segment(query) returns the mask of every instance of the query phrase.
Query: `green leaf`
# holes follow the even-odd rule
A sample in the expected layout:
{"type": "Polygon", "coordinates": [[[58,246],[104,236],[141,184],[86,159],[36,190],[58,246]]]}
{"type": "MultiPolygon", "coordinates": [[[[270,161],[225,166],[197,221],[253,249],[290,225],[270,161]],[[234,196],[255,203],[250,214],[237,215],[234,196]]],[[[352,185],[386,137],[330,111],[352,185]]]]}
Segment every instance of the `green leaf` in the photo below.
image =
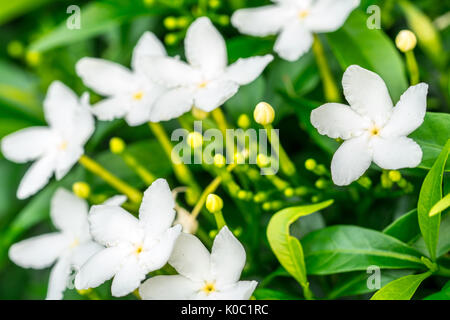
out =
{"type": "Polygon", "coordinates": [[[450,152],[450,139],[449,139],[443,149],[433,166],[425,178],[420,191],[418,205],[418,219],[421,232],[430,254],[431,259],[434,261],[436,257],[436,251],[439,235],[439,228],[441,215],[439,213],[430,218],[429,213],[434,204],[438,202],[442,197],[442,183],[445,165],[450,152]]]}
{"type": "Polygon", "coordinates": [[[307,278],[302,246],[297,238],[291,236],[289,230],[291,224],[301,217],[323,209],[329,206],[333,203],[333,200],[328,200],[317,204],[287,208],[276,213],[269,222],[267,229],[267,236],[271,248],[281,265],[305,288],[309,286],[307,278]]]}
{"type": "Polygon", "coordinates": [[[3,0],[1,1],[0,20],[0,25],[5,23],[13,19],[42,5],[51,0],[32,0],[34,1],[26,0],[17,0],[11,1],[3,0]]]}
{"type": "MultiPolygon", "coordinates": [[[[442,219],[440,223],[438,236],[439,236],[438,242],[436,250],[436,257],[440,257],[449,252],[450,248],[450,215],[447,214],[442,217],[442,219]]],[[[428,254],[428,250],[425,242],[423,237],[419,237],[416,241],[412,246],[424,254],[428,254]]]]}
{"type": "Polygon", "coordinates": [[[393,281],[389,283],[376,292],[371,298],[371,300],[410,300],[421,283],[427,278],[431,275],[431,272],[426,272],[422,274],[412,275],[408,275],[393,281]]]}
{"type": "Polygon", "coordinates": [[[398,51],[395,47],[392,41],[381,29],[369,29],[366,24],[367,16],[359,10],[355,10],[349,17],[343,27],[335,32],[327,34],[328,43],[344,71],[350,65],[355,64],[372,71],[380,75],[386,83],[393,100],[398,101],[401,95],[408,88],[408,83],[405,75],[404,64],[398,51]]]}
{"type": "Polygon", "coordinates": [[[261,76],[251,83],[240,88],[240,90],[230,99],[224,104],[224,108],[225,108],[228,114],[230,114],[233,119],[237,120],[238,116],[244,113],[248,115],[252,118],[253,110],[257,103],[263,100],[264,95],[266,87],[266,84],[263,77],[261,76]]]}
{"type": "Polygon", "coordinates": [[[439,201],[431,208],[430,213],[429,212],[430,217],[435,215],[445,210],[450,207],[450,193],[449,193],[439,201]]]}
{"type": "Polygon", "coordinates": [[[426,300],[450,300],[450,281],[448,281],[444,286],[441,291],[438,292],[430,295],[423,299],[426,300]]]}
{"type": "Polygon", "coordinates": [[[420,229],[417,221],[417,208],[404,214],[393,222],[383,230],[383,233],[389,235],[398,239],[403,242],[408,243],[416,239],[420,233],[420,229]]]}
{"type": "Polygon", "coordinates": [[[380,232],[355,226],[338,225],[312,232],[302,239],[304,249],[306,266],[309,274],[331,274],[350,271],[365,270],[372,265],[376,265],[381,268],[396,269],[406,268],[419,269],[424,267],[421,261],[421,253],[399,240],[380,232]]]}
{"type": "MultiPolygon", "coordinates": [[[[432,166],[438,157],[447,141],[450,136],[450,114],[446,113],[427,112],[423,124],[414,132],[409,136],[419,144],[423,152],[423,156],[422,161],[419,167],[429,170],[432,166]]],[[[450,161],[445,167],[445,171],[450,171],[450,161]]]]}

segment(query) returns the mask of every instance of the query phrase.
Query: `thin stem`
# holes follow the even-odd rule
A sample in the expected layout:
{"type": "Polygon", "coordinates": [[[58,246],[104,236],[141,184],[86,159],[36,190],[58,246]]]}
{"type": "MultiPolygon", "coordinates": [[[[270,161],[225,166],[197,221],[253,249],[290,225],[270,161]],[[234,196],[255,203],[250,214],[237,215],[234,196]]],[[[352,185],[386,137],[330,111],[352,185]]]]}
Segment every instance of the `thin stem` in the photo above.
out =
{"type": "Polygon", "coordinates": [[[85,155],[84,155],[79,159],[79,163],[88,170],[101,178],[117,190],[127,196],[129,200],[135,203],[140,203],[143,195],[140,191],[129,185],[108,171],[98,163],[92,159],[85,155]]]}
{"type": "Polygon", "coordinates": [[[314,300],[314,295],[310,289],[309,287],[309,283],[306,285],[302,286],[304,295],[307,300],[314,300]]]}
{"type": "Polygon", "coordinates": [[[226,227],[226,223],[221,210],[220,211],[214,212],[214,216],[216,221],[218,231],[219,230],[221,230],[225,225],[226,227]]]}
{"type": "Polygon", "coordinates": [[[212,116],[215,121],[216,122],[224,137],[226,137],[226,129],[229,128],[226,118],[221,108],[215,108],[211,113],[212,116]]]}
{"type": "Polygon", "coordinates": [[[138,161],[134,156],[129,153],[125,151],[121,155],[122,158],[125,163],[143,180],[146,185],[149,185],[153,183],[156,179],[157,178],[140,163],[138,161]]]}
{"type": "Polygon", "coordinates": [[[410,81],[411,85],[415,85],[419,83],[419,70],[416,58],[415,57],[414,52],[412,50],[405,52],[407,68],[410,76],[410,81]]]}
{"type": "Polygon", "coordinates": [[[296,169],[294,165],[285,151],[280,142],[277,134],[274,134],[274,137],[272,137],[273,128],[271,124],[267,125],[264,126],[264,127],[267,133],[267,137],[269,141],[273,148],[274,152],[276,152],[280,162],[280,167],[283,173],[290,177],[294,176],[296,172],[296,169]],[[278,146],[278,152],[274,146],[278,146]]]}
{"type": "Polygon", "coordinates": [[[313,52],[315,56],[321,78],[322,78],[324,93],[326,100],[332,102],[337,102],[341,99],[339,90],[337,86],[328,64],[324,53],[323,46],[318,36],[314,33],[314,39],[312,47],[313,52]]]}

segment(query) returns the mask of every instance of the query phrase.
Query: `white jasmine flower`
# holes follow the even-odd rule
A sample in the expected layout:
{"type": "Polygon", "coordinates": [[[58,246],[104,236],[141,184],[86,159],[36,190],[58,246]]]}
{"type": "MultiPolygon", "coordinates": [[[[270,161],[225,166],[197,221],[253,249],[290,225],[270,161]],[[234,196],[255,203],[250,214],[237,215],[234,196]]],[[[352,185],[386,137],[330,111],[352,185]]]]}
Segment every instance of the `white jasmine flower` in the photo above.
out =
{"type": "Polygon", "coordinates": [[[70,276],[73,269],[76,270],[91,256],[103,247],[92,241],[89,231],[88,220],[88,205],[86,201],[77,197],[66,190],[61,188],[56,191],[51,201],[51,207],[50,214],[52,222],[58,231],[27,239],[12,245],[9,251],[9,257],[13,262],[22,267],[27,268],[42,269],[54,265],[51,271],[50,276],[47,294],[47,299],[62,299],[64,291],[69,284],[70,276]]]}
{"type": "Polygon", "coordinates": [[[249,8],[237,10],[231,18],[232,25],[238,29],[241,33],[262,37],[272,35],[279,34],[274,46],[274,50],[284,59],[290,61],[295,61],[301,56],[309,50],[313,42],[313,33],[333,32],[342,26],[349,15],[359,4],[360,0],[272,0],[276,4],[253,8],[249,8]]]}
{"type": "Polygon", "coordinates": [[[105,60],[96,58],[82,58],[76,65],[76,71],[86,85],[107,98],[97,103],[94,107],[93,112],[99,120],[109,121],[118,118],[125,118],[126,122],[131,126],[141,125],[149,120],[151,110],[155,101],[164,91],[163,87],[152,82],[142,73],[143,69],[141,61],[157,56],[165,56],[166,54],[164,47],[154,34],[150,32],[145,32],[140,39],[134,49],[131,63],[132,71],[119,64],[105,60]]]}
{"type": "Polygon", "coordinates": [[[29,161],[35,161],[28,170],[20,183],[17,193],[18,199],[24,199],[34,194],[46,185],[54,173],[57,180],[62,179],[84,153],[84,145],[94,132],[95,127],[94,120],[88,105],[89,96],[85,93],[79,100],[72,90],[59,81],[54,81],[49,88],[44,103],[44,114],[49,127],[29,127],[4,137],[1,144],[2,152],[6,159],[19,163],[25,163],[29,161]]]}
{"type": "Polygon", "coordinates": [[[146,68],[148,76],[155,81],[171,89],[159,98],[154,107],[150,118],[152,122],[171,119],[179,116],[188,111],[194,106],[204,111],[209,112],[221,105],[236,93],[240,85],[248,84],[257,78],[262,72],[268,63],[272,61],[273,57],[269,55],[240,59],[231,65],[227,67],[227,54],[225,42],[223,38],[207,17],[201,17],[194,21],[188,29],[185,40],[185,52],[188,63],[181,61],[177,58],[165,57],[142,60],[143,64],[146,68]]]}
{"type": "Polygon", "coordinates": [[[143,283],[139,290],[140,296],[144,299],[184,299],[241,300],[249,299],[257,285],[257,281],[238,281],[245,264],[246,256],[245,249],[225,225],[216,236],[211,255],[198,238],[190,234],[182,233],[177,241],[169,263],[178,271],[179,275],[155,276],[143,283]]]}
{"type": "Polygon", "coordinates": [[[311,116],[311,121],[313,125],[321,134],[345,140],[333,156],[331,167],[332,179],[336,185],[347,185],[356,180],[368,169],[372,161],[381,168],[392,170],[415,167],[420,164],[422,157],[422,151],[419,145],[407,136],[415,130],[422,124],[426,111],[426,97],[429,85],[422,83],[411,87],[403,94],[394,108],[387,88],[383,80],[377,74],[352,64],[344,73],[342,82],[345,96],[350,106],[337,103],[327,103],[312,111],[311,116]]]}
{"type": "Polygon", "coordinates": [[[167,182],[163,179],[157,179],[145,192],[139,212],[139,218],[135,217],[117,205],[101,205],[92,207],[89,217],[90,230],[93,237],[97,242],[105,246],[102,250],[90,258],[82,267],[75,280],[76,289],[86,289],[98,286],[110,278],[114,277],[111,290],[113,295],[117,297],[127,295],[137,288],[149,272],[162,268],[167,262],[177,239],[181,231],[181,225],[171,227],[175,216],[174,208],[175,204],[167,182]]]}

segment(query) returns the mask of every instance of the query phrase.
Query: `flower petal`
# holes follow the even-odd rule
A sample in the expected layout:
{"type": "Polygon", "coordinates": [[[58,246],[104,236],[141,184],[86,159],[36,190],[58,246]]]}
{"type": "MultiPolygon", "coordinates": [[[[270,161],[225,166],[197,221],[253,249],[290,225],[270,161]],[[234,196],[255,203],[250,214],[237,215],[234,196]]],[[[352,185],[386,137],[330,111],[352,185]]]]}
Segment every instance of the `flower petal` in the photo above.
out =
{"type": "Polygon", "coordinates": [[[171,227],[175,218],[175,202],[168,184],[165,179],[158,179],[151,184],[151,185],[144,193],[143,199],[139,211],[139,216],[140,222],[145,226],[146,233],[151,234],[156,236],[161,234],[171,227]]]}
{"type": "Polygon", "coordinates": [[[47,293],[46,300],[59,300],[63,299],[63,294],[67,286],[69,278],[71,271],[70,259],[67,257],[61,257],[57,262],[50,272],[50,276],[49,281],[47,293]]]}
{"type": "Polygon", "coordinates": [[[155,103],[150,113],[150,121],[155,122],[165,121],[171,119],[176,118],[187,112],[191,109],[193,104],[194,94],[192,90],[182,87],[170,90],[161,96],[155,103]]]}
{"type": "Polygon", "coordinates": [[[346,70],[343,76],[342,83],[345,96],[351,107],[362,116],[366,116],[375,122],[378,126],[383,126],[389,118],[391,114],[393,105],[387,88],[385,83],[381,77],[375,73],[355,65],[351,65],[346,70]]]}
{"type": "Polygon", "coordinates": [[[54,226],[63,231],[69,232],[73,232],[76,234],[87,224],[88,206],[87,202],[83,199],[81,199],[65,189],[59,188],[54,194],[51,200],[50,215],[54,226]]]}
{"type": "Polygon", "coordinates": [[[428,90],[428,85],[424,83],[421,83],[417,85],[409,87],[408,90],[403,93],[399,101],[394,109],[388,123],[383,128],[379,134],[384,137],[393,136],[407,136],[419,127],[423,123],[426,112],[426,98],[428,90]]]}
{"type": "Polygon", "coordinates": [[[200,281],[209,279],[210,271],[210,253],[203,244],[196,236],[189,234],[181,233],[175,245],[169,260],[169,264],[176,269],[178,273],[192,280],[200,281]]]}
{"type": "Polygon", "coordinates": [[[209,112],[215,109],[220,106],[234,95],[239,90],[239,85],[233,81],[223,79],[213,81],[209,82],[204,88],[198,89],[195,95],[194,102],[194,106],[204,111],[209,112]]]}
{"type": "Polygon", "coordinates": [[[337,1],[333,0],[318,0],[313,6],[310,13],[305,19],[305,23],[308,29],[316,33],[325,32],[331,32],[335,31],[342,26],[352,11],[359,6],[360,0],[341,0],[337,1]]]}
{"type": "Polygon", "coordinates": [[[290,23],[283,28],[275,43],[274,50],[282,58],[289,61],[295,61],[297,60],[310,49],[313,42],[313,37],[311,32],[303,25],[299,21],[295,21],[290,23]]]}
{"type": "Polygon", "coordinates": [[[126,295],[137,289],[146,276],[146,272],[141,268],[136,257],[132,255],[128,257],[121,267],[115,275],[112,283],[111,290],[113,296],[117,297],[121,297],[126,295]]]}
{"type": "Polygon", "coordinates": [[[130,92],[132,90],[134,83],[133,73],[128,69],[119,64],[102,59],[86,57],[79,60],[76,65],[76,72],[86,86],[92,89],[96,92],[104,96],[114,96],[120,93],[130,92]]]}
{"type": "Polygon", "coordinates": [[[198,284],[197,284],[191,280],[180,275],[162,275],[160,276],[156,276],[149,279],[142,284],[139,289],[139,294],[143,300],[187,300],[194,299],[198,290],[198,284]]]}
{"type": "Polygon", "coordinates": [[[109,248],[106,248],[95,254],[84,264],[76,276],[75,281],[75,286],[78,290],[82,290],[97,287],[106,281],[110,279],[117,273],[129,252],[127,248],[119,247],[113,247],[109,248]]]}
{"type": "Polygon", "coordinates": [[[380,168],[394,170],[404,168],[413,168],[419,165],[422,159],[422,151],[419,145],[412,139],[405,137],[397,137],[385,139],[380,137],[373,139],[373,160],[380,168]]]}
{"type": "Polygon", "coordinates": [[[107,199],[104,203],[103,201],[103,205],[116,206],[121,206],[127,201],[127,197],[124,195],[117,195],[107,199]]]}
{"type": "Polygon", "coordinates": [[[185,51],[186,57],[190,65],[201,70],[206,77],[211,77],[216,76],[224,70],[227,64],[227,52],[224,38],[222,36],[207,17],[199,17],[190,26],[187,31],[185,39],[185,51]]]}
{"type": "Polygon", "coordinates": [[[52,176],[54,171],[55,165],[55,159],[53,155],[49,155],[37,160],[37,161],[32,164],[25,174],[20,183],[17,193],[17,197],[20,199],[25,199],[34,194],[44,187],[48,182],[52,176]]]}
{"type": "Polygon", "coordinates": [[[227,288],[214,293],[211,296],[212,299],[217,300],[249,300],[256,287],[259,283],[256,281],[240,281],[228,287],[227,288]]]}
{"type": "Polygon", "coordinates": [[[151,57],[158,56],[166,56],[167,54],[165,49],[163,45],[159,39],[158,39],[154,33],[147,31],[140,37],[133,51],[132,60],[131,64],[134,71],[140,72],[142,69],[140,63],[140,59],[147,59],[151,57]]]}
{"type": "Polygon", "coordinates": [[[105,121],[109,121],[120,118],[124,117],[131,107],[131,102],[122,95],[118,95],[120,96],[115,96],[110,98],[106,98],[99,102],[94,105],[92,109],[92,113],[100,120],[105,121]]]}
{"type": "Polygon", "coordinates": [[[225,77],[228,79],[233,81],[240,85],[244,85],[249,83],[253,81],[258,78],[268,64],[273,60],[273,55],[268,54],[264,56],[257,56],[243,59],[241,58],[227,68],[225,77]]]}
{"type": "Polygon", "coordinates": [[[84,149],[80,145],[76,144],[69,144],[65,150],[59,150],[58,154],[56,158],[55,176],[57,180],[61,180],[70,170],[77,162],[84,153],[84,149]]]}
{"type": "Polygon", "coordinates": [[[227,227],[228,226],[224,226],[217,235],[214,241],[211,254],[211,271],[219,286],[234,283],[238,281],[245,264],[246,256],[245,250],[243,246],[227,227]]]}
{"type": "Polygon", "coordinates": [[[347,140],[341,145],[335,153],[332,160],[331,165],[332,180],[336,185],[341,186],[348,185],[359,178],[369,168],[372,159],[372,155],[369,147],[367,135],[361,135],[361,136],[347,140]]]}
{"type": "Polygon", "coordinates": [[[88,241],[82,244],[81,244],[75,248],[74,249],[72,255],[72,265],[75,269],[76,270],[80,270],[81,268],[88,260],[90,258],[95,254],[99,252],[104,249],[104,247],[93,241],[88,241]]]}
{"type": "Polygon", "coordinates": [[[2,139],[1,144],[1,152],[6,158],[17,163],[24,163],[41,157],[44,153],[53,143],[55,137],[52,131],[47,127],[29,127],[10,134],[2,139]]]}
{"type": "Polygon", "coordinates": [[[263,36],[273,35],[279,32],[285,24],[286,20],[291,14],[288,7],[286,8],[274,5],[270,5],[261,7],[242,9],[238,10],[232,15],[231,20],[232,25],[242,33],[251,35],[265,37],[263,36]]]}
{"type": "Polygon", "coordinates": [[[69,247],[69,239],[61,233],[56,232],[54,233],[50,233],[27,239],[14,244],[9,248],[9,258],[16,264],[24,268],[31,268],[40,269],[45,268],[53,264],[58,257],[69,247]]]}
{"type": "Polygon", "coordinates": [[[139,220],[122,208],[118,206],[98,205],[92,207],[88,216],[92,237],[98,242],[106,246],[115,246],[122,242],[127,242],[132,243],[139,242],[143,236],[143,231],[139,224],[139,220]]]}

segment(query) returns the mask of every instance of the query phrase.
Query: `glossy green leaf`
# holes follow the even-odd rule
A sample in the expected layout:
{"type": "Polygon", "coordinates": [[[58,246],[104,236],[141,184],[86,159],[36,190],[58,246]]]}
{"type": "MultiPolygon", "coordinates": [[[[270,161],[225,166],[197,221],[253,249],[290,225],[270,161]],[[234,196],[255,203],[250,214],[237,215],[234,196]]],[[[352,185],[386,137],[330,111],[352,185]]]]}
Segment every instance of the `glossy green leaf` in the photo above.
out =
{"type": "Polygon", "coordinates": [[[394,221],[383,230],[383,234],[384,233],[398,239],[403,242],[408,243],[412,241],[417,238],[420,234],[420,229],[418,223],[417,212],[417,208],[406,213],[394,221]]]}
{"type": "Polygon", "coordinates": [[[437,292],[426,297],[424,300],[450,300],[450,281],[448,281],[444,286],[441,291],[437,292]]]}
{"type": "MultiPolygon", "coordinates": [[[[436,250],[436,257],[438,258],[444,255],[449,252],[450,248],[450,214],[445,214],[447,215],[442,216],[439,228],[439,237],[436,250]]],[[[424,255],[428,255],[428,249],[423,237],[419,237],[412,246],[423,253],[424,255]]]]}
{"type": "Polygon", "coordinates": [[[0,3],[1,7],[0,14],[0,25],[5,23],[15,18],[16,17],[28,12],[50,1],[51,0],[32,0],[34,1],[26,0],[17,0],[11,1],[5,0],[1,0],[0,3]]]}
{"type": "Polygon", "coordinates": [[[449,193],[435,204],[431,209],[429,213],[430,216],[433,216],[445,210],[450,207],[450,193],[449,193]]]}
{"type": "Polygon", "coordinates": [[[371,298],[371,300],[410,300],[414,294],[421,283],[432,274],[429,272],[424,273],[415,275],[408,275],[404,277],[400,278],[389,283],[376,292],[371,298]]]}
{"type": "Polygon", "coordinates": [[[368,266],[376,265],[381,268],[394,269],[408,268],[415,269],[419,269],[424,267],[420,259],[421,253],[397,239],[377,231],[355,226],[338,225],[312,232],[302,239],[306,265],[309,274],[331,274],[350,271],[362,270],[366,270],[368,266]]]}

